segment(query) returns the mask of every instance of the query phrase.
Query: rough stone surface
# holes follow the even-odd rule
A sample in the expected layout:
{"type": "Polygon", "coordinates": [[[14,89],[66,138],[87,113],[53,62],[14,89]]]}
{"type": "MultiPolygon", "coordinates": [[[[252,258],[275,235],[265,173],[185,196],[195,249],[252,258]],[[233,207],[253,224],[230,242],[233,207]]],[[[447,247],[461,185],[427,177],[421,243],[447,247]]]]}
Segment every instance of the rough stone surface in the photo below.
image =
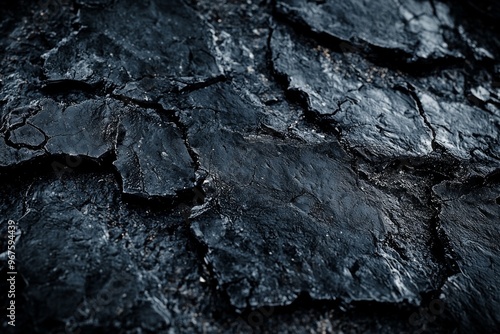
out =
{"type": "Polygon", "coordinates": [[[433,289],[439,284],[433,274],[439,267],[429,259],[431,251],[423,245],[406,246],[404,233],[420,234],[425,240],[431,237],[425,227],[427,217],[414,210],[405,213],[397,212],[408,204],[359,180],[350,166],[349,159],[335,140],[312,143],[294,140],[283,141],[260,135],[249,125],[257,123],[263,111],[248,100],[240,102],[230,91],[231,85],[207,87],[208,92],[197,92],[189,98],[197,108],[182,115],[181,119],[189,128],[188,137],[192,147],[200,155],[200,167],[206,171],[206,186],[214,188],[214,193],[207,197],[204,211],[210,212],[208,219],[201,215],[194,220],[193,232],[209,249],[207,257],[219,279],[220,284],[226,287],[232,303],[240,308],[270,305],[285,305],[296,299],[301,292],[308,293],[314,299],[373,300],[383,302],[418,302],[420,293],[433,289]],[[229,99],[238,105],[222,105],[216,101],[206,101],[205,96],[222,96],[229,99]],[[214,126],[206,124],[208,119],[217,121],[214,126]],[[414,221],[421,221],[420,226],[409,226],[414,221]],[[287,241],[301,239],[301,245],[287,241]],[[256,165],[248,161],[260,161],[256,165]]]}
{"type": "Polygon", "coordinates": [[[114,163],[123,179],[123,193],[144,196],[175,196],[176,192],[192,187],[194,183],[194,170],[191,166],[192,162],[178,128],[172,123],[162,121],[161,117],[153,111],[140,113],[138,109],[136,112],[128,114],[120,119],[116,145],[117,159],[114,163]]]}
{"type": "Polygon", "coordinates": [[[0,308],[5,311],[12,299],[8,297],[9,221],[15,222],[16,328],[12,327],[3,310],[0,333],[255,333],[350,332],[456,333],[497,332],[500,327],[499,255],[500,189],[500,48],[498,3],[492,0],[332,1],[208,1],[56,0],[0,2],[0,216],[0,308]]]}
{"type": "Polygon", "coordinates": [[[77,23],[82,27],[62,41],[57,48],[46,54],[44,69],[49,80],[73,80],[82,81],[90,84],[108,80],[113,85],[124,84],[132,80],[137,80],[145,77],[168,76],[189,76],[219,73],[213,54],[210,50],[210,36],[208,28],[192,9],[179,0],[175,5],[162,2],[150,2],[138,3],[134,1],[119,1],[108,8],[81,10],[77,23]]]}
{"type": "Polygon", "coordinates": [[[293,1],[278,1],[277,9],[282,15],[295,22],[305,24],[314,32],[326,34],[343,41],[359,44],[366,43],[374,47],[404,53],[413,58],[424,58],[459,57],[460,53],[448,46],[445,32],[455,27],[453,18],[449,15],[450,9],[446,4],[438,2],[417,1],[413,0],[408,1],[390,0],[392,1],[375,2],[350,0],[341,2],[328,1],[291,0],[293,1]]]}
{"type": "Polygon", "coordinates": [[[306,94],[306,101],[308,109],[324,122],[335,122],[353,147],[368,147],[386,156],[424,156],[432,151],[432,132],[419,112],[418,105],[404,86],[406,81],[388,68],[372,68],[370,74],[361,73],[368,65],[355,66],[360,60],[345,54],[332,54],[327,50],[308,48],[293,41],[291,37],[280,30],[275,30],[271,40],[271,49],[273,53],[273,64],[276,71],[286,77],[288,88],[294,94],[306,94]]]}
{"type": "Polygon", "coordinates": [[[461,269],[459,273],[448,278],[443,288],[443,293],[450,302],[450,312],[461,314],[464,327],[474,327],[479,331],[483,331],[497,327],[500,320],[500,316],[494,310],[500,306],[499,289],[496,279],[499,275],[498,263],[499,259],[499,248],[497,240],[499,234],[500,198],[500,190],[497,184],[487,184],[482,188],[460,186],[456,184],[445,183],[435,187],[436,194],[444,200],[440,215],[441,225],[444,231],[449,237],[451,245],[457,257],[457,262],[461,269]],[[484,310],[482,314],[463,312],[465,306],[484,310]]]}

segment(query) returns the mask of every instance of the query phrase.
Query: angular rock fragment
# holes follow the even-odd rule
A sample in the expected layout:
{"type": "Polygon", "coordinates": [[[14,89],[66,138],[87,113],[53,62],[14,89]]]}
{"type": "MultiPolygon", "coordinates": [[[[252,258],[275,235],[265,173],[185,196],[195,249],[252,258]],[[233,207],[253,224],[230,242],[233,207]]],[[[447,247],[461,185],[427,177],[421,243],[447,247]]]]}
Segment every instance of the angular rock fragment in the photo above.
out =
{"type": "Polygon", "coordinates": [[[359,73],[370,65],[359,60],[325,50],[313,50],[307,45],[303,45],[293,40],[291,36],[278,28],[273,34],[271,41],[273,56],[273,65],[276,72],[286,77],[288,82],[288,89],[293,93],[298,91],[306,95],[307,107],[323,125],[330,123],[339,128],[349,145],[361,151],[367,151],[384,156],[392,157],[405,156],[409,157],[424,156],[432,151],[432,131],[421,116],[416,102],[410,94],[401,90],[399,85],[405,84],[397,76],[386,69],[370,69],[372,74],[359,73]]]}
{"type": "Polygon", "coordinates": [[[434,272],[439,269],[424,241],[421,245],[404,245],[403,229],[428,237],[425,218],[413,212],[400,212],[403,202],[358,179],[349,167],[349,160],[336,141],[326,140],[321,143],[309,143],[291,140],[285,142],[273,137],[257,135],[251,125],[262,116],[262,110],[252,106],[247,98],[231,93],[232,85],[217,85],[192,94],[188,99],[196,108],[181,113],[181,120],[188,125],[188,139],[199,157],[201,167],[207,174],[207,190],[211,199],[194,221],[192,229],[197,238],[209,248],[206,258],[212,266],[220,286],[225,289],[233,305],[240,308],[290,304],[302,291],[317,299],[342,299],[348,301],[410,302],[418,303],[422,292],[433,289],[438,282],[434,272]]]}
{"type": "Polygon", "coordinates": [[[34,126],[30,124],[27,124],[10,132],[10,138],[11,143],[17,146],[23,146],[36,149],[39,147],[43,146],[46,139],[44,133],[42,132],[34,126]]]}
{"type": "Polygon", "coordinates": [[[193,186],[194,176],[193,162],[188,152],[179,130],[173,123],[165,122],[154,112],[150,110],[136,110],[125,115],[121,118],[118,139],[116,146],[117,159],[114,163],[123,180],[123,193],[138,195],[145,197],[166,196],[175,196],[177,192],[193,186]]]}
{"type": "Polygon", "coordinates": [[[0,167],[7,167],[15,165],[32,159],[36,157],[44,154],[45,153],[41,150],[34,151],[28,148],[13,148],[12,146],[8,146],[5,141],[4,138],[0,137],[0,167]]]}
{"type": "Polygon", "coordinates": [[[405,1],[394,0],[384,1],[359,1],[355,0],[341,1],[328,0],[324,1],[292,0],[279,0],[277,4],[277,11],[288,20],[307,25],[313,32],[326,34],[346,42],[352,42],[356,44],[367,44],[374,47],[403,53],[414,60],[423,59],[433,59],[452,56],[461,57],[460,53],[452,49],[447,45],[444,31],[454,29],[454,23],[448,6],[441,2],[419,1],[415,0],[405,1]]]}
{"type": "Polygon", "coordinates": [[[119,113],[125,110],[125,106],[110,99],[97,99],[95,100],[88,100],[78,104],[63,108],[54,101],[50,100],[45,100],[40,103],[41,110],[27,121],[27,124],[31,124],[42,131],[48,139],[45,145],[47,152],[51,154],[57,154],[80,155],[92,158],[99,158],[113,151],[119,113]]]}
{"type": "Polygon", "coordinates": [[[31,106],[15,108],[6,113],[2,119],[2,123],[0,127],[0,166],[4,167],[17,164],[31,159],[44,154],[43,148],[44,140],[43,133],[29,125],[26,126],[26,120],[37,112],[37,108],[31,104],[31,106]],[[39,138],[32,137],[34,134],[39,138]]]}
{"type": "Polygon", "coordinates": [[[206,27],[192,10],[181,1],[174,5],[160,1],[140,2],[126,0],[116,1],[113,6],[103,9],[82,8],[80,22],[83,28],[66,39],[56,48],[47,54],[44,68],[49,80],[65,79],[82,81],[92,84],[103,81],[118,85],[123,85],[130,81],[146,77],[169,76],[210,76],[220,74],[214,57],[211,55],[210,36],[206,27]]]}
{"type": "Polygon", "coordinates": [[[124,110],[123,104],[107,99],[88,100],[79,104],[66,107],[50,99],[36,101],[29,107],[22,109],[27,111],[21,114],[15,110],[9,113],[4,125],[6,142],[17,151],[20,157],[24,155],[24,159],[9,163],[8,155],[2,163],[5,165],[18,163],[43,154],[54,154],[79,155],[94,158],[99,158],[113,150],[116,137],[116,128],[120,109],[124,110]],[[20,153],[30,151],[30,154],[20,153]]]}
{"type": "Polygon", "coordinates": [[[1,164],[7,166],[31,159],[42,154],[81,156],[98,159],[110,154],[116,154],[115,165],[123,180],[123,192],[146,197],[163,196],[173,196],[179,191],[192,187],[194,174],[193,162],[187,150],[180,131],[172,122],[164,121],[152,109],[133,108],[126,106],[121,102],[108,98],[91,100],[65,107],[50,99],[38,101],[28,108],[21,109],[10,113],[3,126],[6,131],[4,144],[6,149],[1,151],[1,164]]]}
{"type": "Polygon", "coordinates": [[[407,54],[411,58],[439,58],[447,56],[461,56],[458,52],[450,49],[447,44],[443,30],[452,29],[454,24],[447,5],[437,2],[433,7],[431,2],[414,0],[408,1],[393,0],[389,1],[362,2],[354,0],[338,2],[332,1],[281,0],[277,4],[277,9],[287,19],[308,25],[314,32],[324,33],[341,40],[358,44],[363,43],[382,49],[389,49],[407,54]]]}
{"type": "Polygon", "coordinates": [[[479,108],[471,106],[465,103],[441,101],[429,93],[419,92],[417,94],[423,109],[432,127],[435,131],[435,142],[443,147],[454,156],[464,160],[474,160],[483,162],[490,161],[498,166],[500,162],[500,114],[491,113],[479,108]]]}

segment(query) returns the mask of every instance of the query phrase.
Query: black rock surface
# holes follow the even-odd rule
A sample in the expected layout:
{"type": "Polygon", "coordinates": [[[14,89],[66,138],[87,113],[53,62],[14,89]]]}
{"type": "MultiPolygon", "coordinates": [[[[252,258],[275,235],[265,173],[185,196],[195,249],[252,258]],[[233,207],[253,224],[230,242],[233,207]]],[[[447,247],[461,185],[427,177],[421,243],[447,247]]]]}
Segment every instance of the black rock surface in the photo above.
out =
{"type": "Polygon", "coordinates": [[[460,53],[448,45],[446,35],[447,30],[453,30],[455,26],[454,18],[450,16],[450,10],[447,4],[439,2],[411,0],[407,1],[365,1],[349,0],[340,2],[328,1],[290,0],[292,1],[277,1],[277,10],[279,14],[296,23],[305,25],[313,32],[326,35],[347,42],[353,42],[360,45],[367,44],[372,47],[397,53],[401,53],[413,60],[430,58],[435,59],[446,57],[462,57],[460,53]]]}
{"type": "Polygon", "coordinates": [[[479,188],[466,189],[456,184],[444,183],[435,187],[435,191],[443,202],[440,216],[443,232],[449,236],[450,243],[456,255],[460,272],[456,275],[448,278],[443,287],[443,292],[450,304],[448,313],[461,314],[461,320],[464,327],[475,328],[479,331],[487,331],[491,328],[496,328],[500,320],[499,314],[495,310],[500,306],[499,286],[496,280],[499,275],[498,260],[499,246],[497,241],[500,227],[498,217],[500,213],[500,190],[497,183],[488,183],[479,188]],[[470,308],[485,310],[481,314],[463,311],[470,308]]]}
{"type": "Polygon", "coordinates": [[[500,328],[500,279],[498,238],[500,234],[500,33],[498,4],[494,1],[383,0],[379,1],[290,0],[264,1],[63,0],[0,2],[0,181],[0,250],[2,333],[256,333],[349,332],[446,333],[497,332],[500,328]],[[6,310],[10,303],[9,226],[15,223],[16,328],[10,325],[6,310]]]}

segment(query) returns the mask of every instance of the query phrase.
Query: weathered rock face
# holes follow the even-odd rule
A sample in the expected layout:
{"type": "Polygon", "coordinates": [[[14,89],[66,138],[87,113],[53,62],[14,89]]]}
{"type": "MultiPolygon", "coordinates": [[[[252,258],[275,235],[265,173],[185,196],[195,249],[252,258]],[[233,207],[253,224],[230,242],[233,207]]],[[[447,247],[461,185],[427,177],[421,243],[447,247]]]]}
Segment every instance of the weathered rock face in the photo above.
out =
{"type": "MultiPolygon", "coordinates": [[[[182,331],[188,331],[186,324],[197,327],[206,322],[184,307],[193,304],[203,308],[203,303],[210,304],[209,290],[199,284],[198,259],[190,244],[187,227],[182,224],[182,217],[167,210],[162,213],[147,206],[136,210],[122,202],[118,185],[112,173],[102,169],[96,173],[86,173],[60,179],[54,176],[42,181],[35,181],[29,189],[15,189],[26,191],[27,200],[22,208],[23,216],[16,221],[22,234],[17,247],[18,266],[23,275],[18,277],[20,292],[16,300],[24,310],[18,313],[18,328],[34,328],[39,332],[53,331],[55,327],[72,332],[80,330],[94,330],[118,327],[125,331],[140,327],[147,331],[158,331],[172,326],[182,331]],[[90,318],[93,322],[86,324],[90,318]]],[[[24,202],[13,190],[11,206],[1,206],[5,213],[24,202]]],[[[96,165],[90,168],[100,170],[96,165]]]]}
{"type": "MultiPolygon", "coordinates": [[[[124,332],[292,332],[487,332],[500,328],[498,250],[500,139],[500,77],[498,28],[494,1],[302,1],[225,2],[221,1],[62,1],[1,3],[0,22],[0,119],[0,213],[0,271],[8,273],[8,220],[16,222],[16,329],[3,317],[3,332],[124,332]]],[[[0,281],[2,309],[10,304],[7,280],[0,281]]]]}
{"type": "MultiPolygon", "coordinates": [[[[471,161],[482,160],[482,165],[491,160],[498,166],[500,115],[497,108],[492,105],[490,110],[476,107],[459,100],[454,96],[450,99],[440,99],[419,80],[411,77],[405,77],[389,68],[373,66],[366,71],[369,64],[361,63],[358,57],[344,54],[332,54],[326,50],[315,50],[293,42],[291,37],[277,30],[271,39],[271,47],[273,54],[273,63],[275,70],[286,78],[289,90],[294,94],[304,94],[307,107],[324,125],[331,123],[339,130],[352,148],[361,152],[367,151],[376,156],[394,157],[423,157],[429,155],[435,148],[442,148],[457,158],[471,161]],[[302,61],[306,59],[315,59],[313,63],[302,61]]],[[[481,98],[486,102],[491,93],[484,90],[486,96],[481,98]]]]}
{"type": "Polygon", "coordinates": [[[260,135],[251,126],[263,118],[263,110],[233,93],[231,85],[225,84],[194,93],[188,99],[197,108],[182,113],[181,121],[187,125],[189,142],[200,158],[200,166],[208,175],[205,184],[215,190],[207,200],[207,207],[216,206],[194,220],[193,232],[209,249],[207,257],[221,285],[226,286],[231,302],[238,308],[289,304],[303,291],[315,299],[333,299],[396,302],[405,300],[418,304],[420,293],[438,287],[434,273],[439,267],[431,259],[431,250],[424,245],[404,246],[405,240],[402,230],[408,230],[429,240],[427,217],[417,210],[406,213],[396,213],[407,204],[358,179],[350,164],[349,159],[335,139],[312,143],[290,139],[286,141],[260,135]],[[234,103],[225,105],[216,100],[206,101],[205,96],[217,96],[234,103]],[[411,226],[418,220],[421,226],[411,226]],[[288,242],[300,239],[300,244],[288,242]]]}
{"type": "Polygon", "coordinates": [[[107,81],[114,85],[123,84],[146,77],[166,76],[179,77],[218,74],[218,68],[210,47],[211,38],[208,28],[192,9],[180,1],[174,4],[159,2],[151,2],[119,1],[110,8],[82,9],[78,22],[81,28],[62,42],[58,47],[45,55],[46,59],[44,69],[48,80],[74,80],[92,83],[107,81]]]}
{"type": "Polygon", "coordinates": [[[447,46],[446,31],[454,28],[454,20],[449,14],[450,10],[446,4],[423,1],[402,1],[396,0],[377,2],[362,2],[354,0],[340,2],[330,1],[319,1],[294,0],[290,1],[278,1],[277,9],[280,14],[299,24],[306,24],[313,32],[322,33],[347,42],[353,41],[357,44],[367,44],[373,47],[403,53],[414,60],[421,58],[461,57],[460,53],[447,46]]]}
{"type": "Polygon", "coordinates": [[[386,68],[373,68],[371,74],[362,73],[368,65],[364,62],[358,67],[359,59],[348,55],[331,53],[327,49],[319,50],[306,47],[292,40],[291,36],[281,30],[275,30],[271,40],[271,49],[273,53],[273,64],[276,71],[286,77],[289,90],[306,94],[307,106],[321,122],[338,124],[340,131],[344,132],[347,140],[353,147],[368,148],[383,156],[424,156],[432,152],[433,131],[426,123],[425,116],[421,116],[418,104],[406,87],[405,79],[386,68]],[[311,63],[305,59],[316,60],[311,63]]]}
{"type": "Polygon", "coordinates": [[[443,293],[449,301],[449,312],[461,315],[464,327],[476,328],[479,332],[497,327],[500,321],[500,316],[494,310],[498,308],[500,304],[498,278],[499,274],[498,261],[499,248],[497,240],[499,234],[500,196],[500,190],[497,184],[488,184],[483,187],[468,189],[455,184],[446,183],[435,187],[435,192],[443,201],[440,218],[444,232],[449,236],[451,245],[457,256],[457,263],[461,269],[460,273],[448,278],[443,287],[443,293]],[[481,314],[462,311],[470,307],[483,310],[481,314]]]}
{"type": "Polygon", "coordinates": [[[175,196],[176,192],[192,187],[194,183],[194,175],[193,164],[179,130],[173,123],[163,121],[160,116],[151,110],[141,113],[140,109],[128,114],[120,120],[117,136],[116,149],[117,159],[114,163],[123,180],[123,193],[149,197],[158,196],[162,197],[175,196]],[[142,147],[147,145],[147,149],[142,147]]]}

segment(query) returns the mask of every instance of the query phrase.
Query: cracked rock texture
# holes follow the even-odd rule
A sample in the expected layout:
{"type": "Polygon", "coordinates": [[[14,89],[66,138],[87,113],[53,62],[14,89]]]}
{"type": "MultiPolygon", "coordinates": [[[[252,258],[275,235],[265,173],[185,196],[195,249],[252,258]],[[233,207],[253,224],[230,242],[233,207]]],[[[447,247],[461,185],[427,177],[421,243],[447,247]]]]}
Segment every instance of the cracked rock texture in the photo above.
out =
{"type": "Polygon", "coordinates": [[[317,33],[321,33],[343,41],[359,44],[367,44],[375,48],[403,54],[414,60],[421,58],[426,59],[430,58],[435,59],[443,57],[460,57],[461,55],[458,51],[451,48],[446,41],[446,30],[454,28],[454,20],[449,14],[449,6],[440,2],[428,1],[403,1],[395,0],[378,2],[349,0],[340,2],[319,0],[314,1],[306,0],[277,1],[277,11],[295,23],[305,25],[309,29],[317,33]]]}
{"type": "Polygon", "coordinates": [[[0,181],[0,233],[1,309],[8,308],[8,221],[16,221],[16,328],[3,313],[1,333],[303,333],[429,332],[446,333],[496,332],[500,330],[500,251],[497,240],[500,235],[500,11],[496,1],[381,0],[377,1],[290,0],[206,1],[61,0],[0,2],[0,181]]]}

